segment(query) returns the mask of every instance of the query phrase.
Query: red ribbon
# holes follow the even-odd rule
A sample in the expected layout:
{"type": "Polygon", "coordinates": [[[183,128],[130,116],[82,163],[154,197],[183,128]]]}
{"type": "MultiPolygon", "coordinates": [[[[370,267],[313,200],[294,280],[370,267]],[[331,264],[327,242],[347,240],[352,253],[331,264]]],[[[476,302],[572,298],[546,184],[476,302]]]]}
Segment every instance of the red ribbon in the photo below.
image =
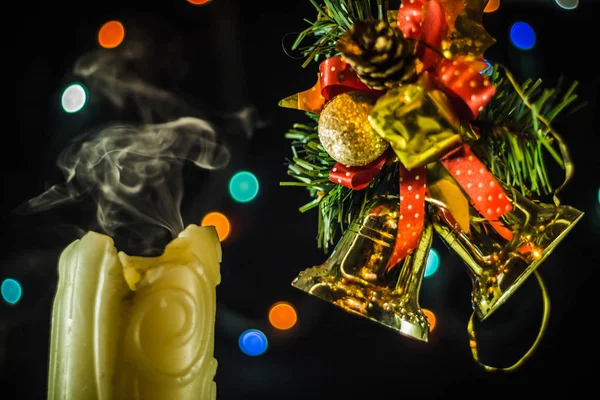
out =
{"type": "Polygon", "coordinates": [[[406,255],[411,254],[416,247],[424,227],[425,201],[427,188],[426,181],[426,167],[419,167],[408,170],[400,163],[400,204],[398,225],[395,246],[392,255],[388,261],[387,268],[390,269],[397,265],[406,255]]]}
{"type": "Polygon", "coordinates": [[[378,94],[382,94],[382,92],[374,90],[370,88],[360,80],[355,72],[348,63],[339,56],[326,59],[319,66],[321,81],[321,94],[327,101],[339,94],[351,91],[361,91],[370,92],[378,94]]]}
{"type": "Polygon", "coordinates": [[[323,107],[327,101],[339,94],[351,91],[358,91],[369,92],[380,96],[383,92],[371,89],[360,80],[354,70],[340,56],[327,59],[320,64],[319,69],[318,79],[315,85],[309,89],[298,93],[294,108],[311,112],[318,113],[323,107]]]}
{"type": "MultiPolygon", "coordinates": [[[[423,44],[418,44],[417,55],[437,86],[446,93],[451,100],[454,111],[461,119],[472,120],[476,118],[495,93],[495,87],[488,81],[486,76],[480,74],[475,61],[468,61],[463,57],[447,60],[423,44]]],[[[466,193],[475,209],[484,217],[490,221],[495,230],[509,241],[513,233],[498,220],[501,215],[512,210],[512,205],[501,186],[480,160],[471,151],[466,144],[446,154],[440,161],[466,193]]],[[[391,269],[415,249],[424,227],[425,199],[428,193],[426,182],[426,166],[407,170],[400,162],[400,205],[397,235],[394,250],[387,267],[391,269]]],[[[397,24],[406,37],[417,39],[434,48],[440,48],[442,41],[447,34],[448,26],[442,5],[436,0],[414,0],[408,4],[404,4],[399,11],[397,24]]],[[[323,85],[323,96],[329,99],[338,94],[353,90],[374,91],[366,87],[341,58],[337,57],[322,62],[320,69],[323,85]],[[341,71],[335,79],[329,73],[341,71]]],[[[330,173],[330,180],[355,190],[361,190],[368,186],[387,161],[384,155],[370,164],[360,167],[352,167],[337,163],[330,173]]]]}
{"type": "Polygon", "coordinates": [[[384,154],[374,161],[364,166],[356,167],[350,166],[346,166],[340,163],[337,163],[330,172],[329,178],[333,182],[355,190],[361,190],[367,187],[380,171],[385,163],[387,159],[384,154]]]}
{"type": "Polygon", "coordinates": [[[462,119],[471,120],[476,119],[495,92],[495,88],[489,81],[485,75],[480,74],[477,67],[482,61],[470,61],[463,57],[458,57],[451,60],[441,57],[439,53],[430,48],[439,49],[448,29],[448,25],[443,7],[437,0],[415,0],[410,3],[402,6],[398,13],[397,25],[406,37],[420,40],[421,43],[417,46],[417,55],[423,63],[423,70],[429,72],[437,86],[447,94],[451,100],[457,115],[462,119]]]}
{"type": "MultiPolygon", "coordinates": [[[[499,221],[499,217],[512,210],[512,204],[504,191],[498,182],[485,166],[472,152],[469,145],[465,144],[446,155],[441,162],[467,195],[472,205],[492,226],[501,236],[508,240],[512,240],[512,232],[499,221]]],[[[393,254],[388,263],[388,268],[392,268],[415,249],[424,227],[425,198],[428,193],[426,181],[426,167],[418,167],[409,171],[400,163],[400,206],[397,236],[393,254]]]]}
{"type": "Polygon", "coordinates": [[[473,207],[485,218],[489,221],[494,229],[502,236],[508,240],[512,239],[512,232],[508,229],[499,221],[499,217],[508,212],[512,211],[512,204],[504,191],[494,176],[490,173],[486,167],[472,152],[469,145],[465,144],[444,157],[441,162],[448,171],[468,196],[473,207]]]}

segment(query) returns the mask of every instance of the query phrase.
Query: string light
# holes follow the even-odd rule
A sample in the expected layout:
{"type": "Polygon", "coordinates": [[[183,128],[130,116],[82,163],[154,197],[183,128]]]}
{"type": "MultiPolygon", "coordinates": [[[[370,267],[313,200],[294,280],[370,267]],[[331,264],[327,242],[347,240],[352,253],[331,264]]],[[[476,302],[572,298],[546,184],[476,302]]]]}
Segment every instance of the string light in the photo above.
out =
{"type": "Polygon", "coordinates": [[[524,22],[517,22],[512,25],[510,32],[510,39],[513,45],[517,48],[521,50],[528,50],[532,49],[535,45],[536,41],[536,36],[535,32],[532,27],[528,24],[524,22]]]}
{"type": "Polygon", "coordinates": [[[427,309],[422,309],[422,310],[426,317],[429,323],[429,332],[432,332],[434,329],[436,325],[436,319],[435,314],[431,311],[427,309]]]}
{"type": "Polygon", "coordinates": [[[288,303],[284,302],[278,302],[270,308],[268,317],[271,324],[277,329],[283,330],[287,330],[291,328],[296,325],[297,319],[297,315],[296,311],[292,305],[288,303]]]}
{"type": "Polygon", "coordinates": [[[244,354],[251,356],[258,356],[262,354],[267,350],[268,346],[268,341],[264,333],[259,330],[255,329],[250,329],[245,331],[240,335],[238,343],[241,350],[244,354]]]}
{"type": "Polygon", "coordinates": [[[229,191],[234,200],[244,203],[251,201],[257,196],[259,189],[259,182],[255,175],[247,171],[242,171],[235,174],[231,179],[229,185],[229,191]]]}
{"type": "Polygon", "coordinates": [[[212,212],[205,215],[201,222],[201,226],[214,226],[217,232],[219,239],[222,242],[226,238],[227,238],[230,232],[230,223],[228,219],[224,214],[217,212],[212,212]]]}
{"type": "Polygon", "coordinates": [[[79,111],[84,107],[87,102],[87,92],[83,85],[78,83],[75,83],[68,86],[63,92],[61,99],[61,104],[64,111],[68,113],[75,113],[79,111]]]}
{"type": "Polygon", "coordinates": [[[100,29],[98,33],[98,42],[101,47],[108,49],[116,48],[123,42],[125,34],[125,30],[123,24],[118,21],[109,21],[104,24],[100,29]]]}
{"type": "Polygon", "coordinates": [[[12,305],[16,304],[20,299],[22,295],[22,289],[20,284],[16,279],[6,278],[2,283],[0,289],[1,294],[3,299],[8,303],[12,305]]]}

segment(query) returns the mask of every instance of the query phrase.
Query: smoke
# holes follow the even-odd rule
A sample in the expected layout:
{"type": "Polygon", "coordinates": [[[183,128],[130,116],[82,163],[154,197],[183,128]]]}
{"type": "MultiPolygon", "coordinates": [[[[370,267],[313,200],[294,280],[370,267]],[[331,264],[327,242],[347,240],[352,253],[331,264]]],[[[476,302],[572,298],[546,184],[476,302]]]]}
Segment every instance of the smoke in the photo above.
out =
{"type": "Polygon", "coordinates": [[[65,178],[64,182],[53,186],[38,196],[29,200],[16,210],[21,213],[39,212],[80,201],[87,197],[95,199],[97,224],[102,232],[116,239],[126,233],[128,247],[140,255],[156,254],[172,238],[178,235],[184,228],[180,209],[184,193],[183,170],[188,165],[207,170],[221,169],[227,166],[231,158],[231,152],[224,139],[227,134],[248,139],[256,129],[265,125],[257,118],[255,107],[246,107],[237,112],[217,113],[220,123],[211,122],[197,110],[172,92],[150,83],[150,80],[165,82],[161,77],[183,77],[187,65],[174,54],[173,46],[167,46],[161,51],[138,32],[132,31],[124,44],[116,49],[94,51],[81,57],[75,64],[73,73],[88,85],[90,98],[107,100],[118,111],[136,111],[138,123],[112,123],[108,127],[85,133],[71,142],[59,155],[57,163],[65,178]]]}
{"type": "MultiPolygon", "coordinates": [[[[225,146],[218,144],[215,130],[206,121],[191,117],[183,117],[167,123],[136,126],[132,125],[116,125],[103,129],[90,138],[84,137],[74,142],[60,154],[58,165],[65,177],[65,182],[54,186],[26,203],[21,211],[42,211],[80,200],[87,195],[92,195],[97,201],[97,221],[103,232],[116,237],[120,228],[150,225],[165,229],[174,237],[184,229],[180,208],[183,195],[183,168],[186,161],[200,168],[211,170],[225,167],[230,159],[230,152],[225,146]]],[[[152,241],[152,235],[143,234],[139,228],[140,236],[152,241]]],[[[153,247],[153,243],[145,243],[149,249],[153,247]]]]}

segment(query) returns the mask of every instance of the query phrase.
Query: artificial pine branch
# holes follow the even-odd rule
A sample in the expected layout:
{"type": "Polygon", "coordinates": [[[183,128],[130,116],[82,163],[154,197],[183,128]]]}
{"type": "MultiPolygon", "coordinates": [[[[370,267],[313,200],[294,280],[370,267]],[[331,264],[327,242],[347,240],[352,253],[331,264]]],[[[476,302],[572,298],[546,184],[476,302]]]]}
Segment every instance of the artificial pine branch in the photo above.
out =
{"type": "Polygon", "coordinates": [[[316,0],[310,0],[317,11],[317,20],[312,22],[304,20],[311,25],[299,34],[291,49],[300,51],[306,59],[301,67],[306,67],[312,60],[317,61],[335,56],[339,54],[335,49],[338,39],[342,37],[345,31],[351,28],[355,20],[374,18],[387,20],[388,0],[322,0],[321,4],[316,0]],[[308,41],[313,41],[309,44],[304,44],[308,41]]]}
{"type": "Polygon", "coordinates": [[[546,195],[555,190],[548,173],[546,157],[550,156],[562,168],[566,170],[571,167],[568,155],[561,152],[560,141],[550,124],[559,117],[575,111],[585,104],[579,104],[574,107],[577,96],[574,92],[577,86],[576,81],[564,92],[561,81],[553,88],[544,88],[541,80],[528,79],[519,85],[504,69],[497,65],[492,68],[490,79],[496,88],[496,93],[479,117],[476,123],[482,137],[473,145],[473,149],[495,176],[509,185],[517,188],[525,195],[546,195]]]}

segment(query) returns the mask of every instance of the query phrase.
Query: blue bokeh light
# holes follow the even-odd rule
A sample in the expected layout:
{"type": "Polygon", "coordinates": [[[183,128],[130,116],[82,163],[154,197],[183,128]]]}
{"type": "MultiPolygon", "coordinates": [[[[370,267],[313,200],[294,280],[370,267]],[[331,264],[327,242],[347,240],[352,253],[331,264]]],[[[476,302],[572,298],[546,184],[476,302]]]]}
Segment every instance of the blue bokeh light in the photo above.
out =
{"type": "Polygon", "coordinates": [[[536,41],[536,35],[534,29],[528,24],[524,22],[517,22],[512,25],[510,32],[510,39],[513,45],[517,48],[521,50],[528,50],[532,49],[535,45],[536,41]]]}
{"type": "Polygon", "coordinates": [[[440,259],[438,254],[436,250],[432,249],[431,249],[428,256],[427,261],[426,268],[424,273],[424,277],[428,277],[434,274],[438,269],[440,263],[440,259]]]}
{"type": "Polygon", "coordinates": [[[258,356],[262,354],[267,350],[268,346],[268,341],[264,333],[259,330],[255,329],[248,329],[240,335],[238,343],[241,350],[244,354],[251,356],[258,356]]]}
{"type": "Polygon", "coordinates": [[[243,203],[251,201],[257,196],[259,189],[259,182],[255,175],[248,171],[240,171],[231,178],[229,185],[229,190],[231,195],[234,200],[243,203]]]}
{"type": "Polygon", "coordinates": [[[20,284],[16,279],[6,278],[2,283],[0,290],[2,296],[4,300],[8,303],[12,305],[16,304],[20,299],[22,295],[22,289],[20,284]]]}
{"type": "Polygon", "coordinates": [[[491,76],[493,72],[493,68],[491,63],[488,60],[484,59],[484,62],[488,65],[479,73],[483,75],[486,74],[489,76],[491,76]]]}

